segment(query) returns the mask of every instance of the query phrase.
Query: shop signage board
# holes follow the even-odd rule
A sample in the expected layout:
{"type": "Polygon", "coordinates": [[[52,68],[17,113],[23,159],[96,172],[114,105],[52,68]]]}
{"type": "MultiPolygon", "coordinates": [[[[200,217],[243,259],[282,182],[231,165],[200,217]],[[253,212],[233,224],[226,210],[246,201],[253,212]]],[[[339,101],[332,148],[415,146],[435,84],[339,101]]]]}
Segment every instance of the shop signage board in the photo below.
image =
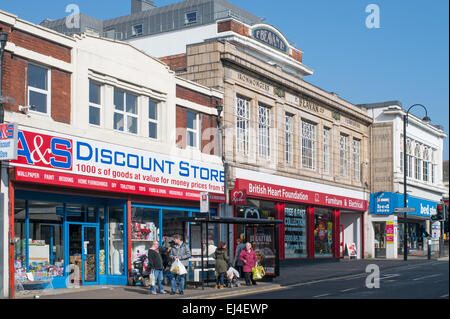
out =
{"type": "Polygon", "coordinates": [[[261,24],[259,25],[255,25],[251,30],[251,35],[254,39],[271,47],[286,54],[288,53],[289,45],[282,34],[273,27],[269,25],[265,24],[261,24]]]}
{"type": "Polygon", "coordinates": [[[367,201],[353,198],[340,196],[299,189],[264,183],[241,179],[236,179],[236,189],[245,189],[247,192],[247,196],[258,197],[258,198],[269,199],[277,201],[294,202],[323,206],[334,207],[358,211],[367,211],[367,201]]]}
{"type": "Polygon", "coordinates": [[[18,168],[16,178],[30,181],[47,183],[55,185],[71,185],[82,188],[104,190],[110,189],[121,192],[148,194],[158,194],[170,197],[194,198],[199,201],[201,191],[213,194],[211,201],[220,196],[224,198],[224,173],[223,166],[206,163],[107,143],[34,129],[21,130],[19,126],[17,159],[9,163],[18,168]]]}
{"type": "Polygon", "coordinates": [[[232,190],[231,193],[231,201],[232,205],[237,206],[243,206],[247,205],[247,195],[246,190],[232,190]]]}
{"type": "Polygon", "coordinates": [[[209,200],[209,193],[205,192],[202,192],[200,195],[200,212],[203,213],[209,213],[210,209],[209,200]]]}
{"type": "Polygon", "coordinates": [[[0,125],[0,161],[15,160],[17,159],[18,139],[18,131],[17,124],[13,123],[5,123],[0,125]]]}
{"type": "Polygon", "coordinates": [[[394,227],[395,223],[392,221],[388,221],[387,223],[386,221],[386,244],[394,244],[394,227]]]}
{"type": "Polygon", "coordinates": [[[370,195],[370,212],[373,214],[380,215],[403,214],[406,212],[408,216],[418,216],[428,218],[437,213],[437,203],[429,200],[408,196],[407,201],[407,209],[404,208],[404,198],[403,194],[398,194],[390,192],[384,192],[380,193],[375,193],[370,195]]]}

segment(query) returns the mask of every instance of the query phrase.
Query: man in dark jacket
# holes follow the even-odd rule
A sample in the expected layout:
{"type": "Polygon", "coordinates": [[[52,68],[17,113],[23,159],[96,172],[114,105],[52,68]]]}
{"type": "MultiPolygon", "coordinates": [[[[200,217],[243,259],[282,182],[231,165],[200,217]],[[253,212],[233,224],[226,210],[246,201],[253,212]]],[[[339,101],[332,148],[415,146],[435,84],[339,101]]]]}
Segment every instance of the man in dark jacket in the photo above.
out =
{"type": "MultiPolygon", "coordinates": [[[[184,265],[187,271],[189,264],[189,260],[191,257],[191,253],[189,249],[186,245],[181,239],[181,235],[174,235],[173,238],[174,244],[171,249],[169,255],[170,259],[172,263],[178,260],[184,265]]],[[[177,274],[173,274],[173,277],[171,281],[172,288],[171,295],[175,295],[178,282],[179,284],[179,291],[180,295],[184,295],[184,287],[186,278],[186,274],[182,275],[177,274]]]]}
{"type": "Polygon", "coordinates": [[[156,290],[156,286],[158,286],[159,292],[161,294],[166,294],[162,283],[163,281],[163,270],[164,272],[163,261],[160,252],[159,245],[159,241],[154,241],[152,246],[148,253],[148,269],[154,272],[154,278],[155,276],[154,283],[150,289],[151,294],[155,295],[157,294],[156,290]]]}

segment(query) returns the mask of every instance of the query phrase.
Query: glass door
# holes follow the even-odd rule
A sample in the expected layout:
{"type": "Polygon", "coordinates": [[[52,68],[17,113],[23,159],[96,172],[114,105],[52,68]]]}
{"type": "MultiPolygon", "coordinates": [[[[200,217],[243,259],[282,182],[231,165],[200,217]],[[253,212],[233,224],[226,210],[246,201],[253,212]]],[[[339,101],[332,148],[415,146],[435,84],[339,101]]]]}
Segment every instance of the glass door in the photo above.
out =
{"type": "Polygon", "coordinates": [[[83,234],[82,239],[83,246],[82,253],[82,261],[83,259],[82,268],[82,276],[83,284],[90,284],[97,283],[98,273],[97,253],[98,249],[97,244],[97,227],[91,226],[82,226],[82,230],[83,234]]]}

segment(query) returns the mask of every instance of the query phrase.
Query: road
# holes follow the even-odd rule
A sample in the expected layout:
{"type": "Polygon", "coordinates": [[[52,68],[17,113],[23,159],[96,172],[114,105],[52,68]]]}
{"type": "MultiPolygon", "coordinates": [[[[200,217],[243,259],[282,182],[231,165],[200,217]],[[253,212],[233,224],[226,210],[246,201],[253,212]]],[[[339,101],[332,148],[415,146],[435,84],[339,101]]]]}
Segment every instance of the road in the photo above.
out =
{"type": "MultiPolygon", "coordinates": [[[[435,262],[417,265],[408,265],[380,271],[379,282],[379,288],[370,289],[366,287],[366,281],[369,274],[359,274],[319,280],[306,283],[288,285],[262,293],[230,296],[227,299],[449,299],[449,265],[448,261],[435,262]]],[[[375,280],[369,280],[369,283],[375,283],[375,280]]]]}

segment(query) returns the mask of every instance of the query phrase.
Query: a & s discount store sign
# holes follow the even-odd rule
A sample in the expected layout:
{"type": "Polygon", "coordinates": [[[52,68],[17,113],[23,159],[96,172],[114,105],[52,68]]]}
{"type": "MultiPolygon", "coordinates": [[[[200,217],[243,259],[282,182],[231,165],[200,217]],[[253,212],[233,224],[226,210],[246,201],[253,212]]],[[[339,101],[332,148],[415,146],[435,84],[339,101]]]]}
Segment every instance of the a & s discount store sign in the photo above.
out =
{"type": "Polygon", "coordinates": [[[11,165],[16,166],[15,175],[16,181],[29,182],[126,193],[193,200],[199,200],[201,192],[210,192],[212,202],[221,202],[225,200],[224,193],[224,172],[223,167],[211,164],[164,155],[82,138],[74,137],[27,128],[18,130],[18,141],[17,160],[11,161],[11,165]]]}

